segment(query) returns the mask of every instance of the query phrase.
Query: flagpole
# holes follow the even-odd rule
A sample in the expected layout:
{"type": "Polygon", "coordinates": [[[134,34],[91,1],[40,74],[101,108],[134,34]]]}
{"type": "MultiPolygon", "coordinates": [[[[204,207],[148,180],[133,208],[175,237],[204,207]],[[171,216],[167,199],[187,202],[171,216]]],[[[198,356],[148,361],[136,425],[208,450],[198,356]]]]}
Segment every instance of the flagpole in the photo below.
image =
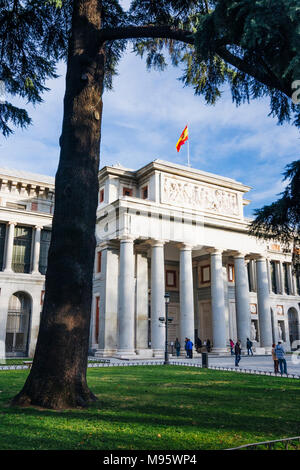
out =
{"type": "Polygon", "coordinates": [[[187,123],[188,133],[187,147],[188,159],[188,167],[190,167],[191,166],[190,161],[190,154],[189,139],[189,130],[188,125],[187,123]]]}

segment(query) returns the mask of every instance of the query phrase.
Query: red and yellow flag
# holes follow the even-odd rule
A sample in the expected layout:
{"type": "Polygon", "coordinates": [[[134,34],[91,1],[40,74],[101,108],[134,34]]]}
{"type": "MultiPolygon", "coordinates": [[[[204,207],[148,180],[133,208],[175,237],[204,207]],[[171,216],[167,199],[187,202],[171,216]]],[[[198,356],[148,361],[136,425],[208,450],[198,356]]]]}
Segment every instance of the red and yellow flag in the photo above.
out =
{"type": "Polygon", "coordinates": [[[185,126],[185,127],[176,145],[177,152],[179,152],[179,151],[181,147],[188,139],[188,126],[185,126]]]}

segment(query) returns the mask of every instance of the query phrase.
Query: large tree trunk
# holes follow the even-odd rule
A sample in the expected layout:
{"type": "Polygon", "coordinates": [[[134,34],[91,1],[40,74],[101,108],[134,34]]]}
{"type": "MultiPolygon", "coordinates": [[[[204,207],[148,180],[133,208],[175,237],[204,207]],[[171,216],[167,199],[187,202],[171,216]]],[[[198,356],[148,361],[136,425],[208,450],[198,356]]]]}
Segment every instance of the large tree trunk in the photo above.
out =
{"type": "Polygon", "coordinates": [[[95,224],[98,193],[98,179],[100,136],[105,53],[98,40],[101,23],[101,2],[97,0],[75,0],[72,22],[72,36],[70,40],[64,103],[64,113],[62,133],[60,140],[61,152],[55,187],[55,210],[53,220],[51,245],[49,251],[45,298],[36,350],[31,370],[23,389],[13,400],[14,405],[35,405],[56,409],[87,405],[92,400],[96,399],[87,386],[86,377],[91,307],[93,270],[95,251],[95,224]]]}

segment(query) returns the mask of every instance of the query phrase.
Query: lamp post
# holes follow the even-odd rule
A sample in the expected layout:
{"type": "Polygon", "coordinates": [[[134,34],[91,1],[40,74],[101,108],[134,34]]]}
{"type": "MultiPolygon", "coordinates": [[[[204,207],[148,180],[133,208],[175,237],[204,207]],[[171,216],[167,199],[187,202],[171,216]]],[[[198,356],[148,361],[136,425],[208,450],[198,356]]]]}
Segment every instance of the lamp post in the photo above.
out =
{"type": "Polygon", "coordinates": [[[165,297],[165,358],[164,363],[165,365],[169,364],[168,341],[168,324],[171,319],[169,321],[168,314],[168,306],[170,299],[170,295],[169,293],[165,293],[164,299],[165,297]]]}
{"type": "Polygon", "coordinates": [[[162,323],[165,323],[165,356],[164,365],[168,365],[170,362],[169,363],[168,344],[168,324],[174,319],[168,317],[168,306],[170,299],[170,295],[169,293],[165,293],[164,297],[165,299],[165,317],[159,317],[159,321],[162,323]]]}

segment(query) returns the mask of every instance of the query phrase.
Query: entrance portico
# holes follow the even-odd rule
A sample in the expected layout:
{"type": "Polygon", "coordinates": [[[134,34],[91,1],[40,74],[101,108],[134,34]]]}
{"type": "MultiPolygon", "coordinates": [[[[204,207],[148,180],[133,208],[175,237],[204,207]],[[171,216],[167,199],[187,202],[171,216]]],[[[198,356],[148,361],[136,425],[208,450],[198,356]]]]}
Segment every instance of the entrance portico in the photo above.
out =
{"type": "Polygon", "coordinates": [[[249,223],[243,216],[244,194],[250,188],[233,180],[160,161],[155,161],[136,172],[118,167],[105,167],[99,174],[101,200],[99,204],[96,235],[99,239],[98,251],[102,252],[103,267],[96,265],[94,284],[94,294],[99,300],[98,313],[94,307],[91,330],[91,347],[98,356],[116,356],[162,357],[165,345],[165,325],[158,319],[165,316],[165,291],[170,293],[170,316],[174,316],[174,325],[169,331],[169,344],[178,338],[181,344],[181,354],[185,354],[185,338],[190,338],[195,345],[196,335],[203,341],[209,339],[214,354],[223,354],[229,352],[229,339],[240,340],[245,350],[247,337],[253,340],[254,346],[262,352],[270,351],[272,340],[271,307],[272,303],[268,267],[268,246],[250,237],[247,232],[249,223]],[[113,279],[117,272],[118,281],[113,290],[110,281],[110,271],[113,279]],[[115,327],[109,327],[110,334],[102,334],[108,327],[110,317],[115,327]],[[93,333],[97,323],[99,331],[98,338],[93,333]],[[106,308],[108,302],[111,307],[109,313],[106,308]],[[109,259],[110,266],[104,263],[109,259]]]}

